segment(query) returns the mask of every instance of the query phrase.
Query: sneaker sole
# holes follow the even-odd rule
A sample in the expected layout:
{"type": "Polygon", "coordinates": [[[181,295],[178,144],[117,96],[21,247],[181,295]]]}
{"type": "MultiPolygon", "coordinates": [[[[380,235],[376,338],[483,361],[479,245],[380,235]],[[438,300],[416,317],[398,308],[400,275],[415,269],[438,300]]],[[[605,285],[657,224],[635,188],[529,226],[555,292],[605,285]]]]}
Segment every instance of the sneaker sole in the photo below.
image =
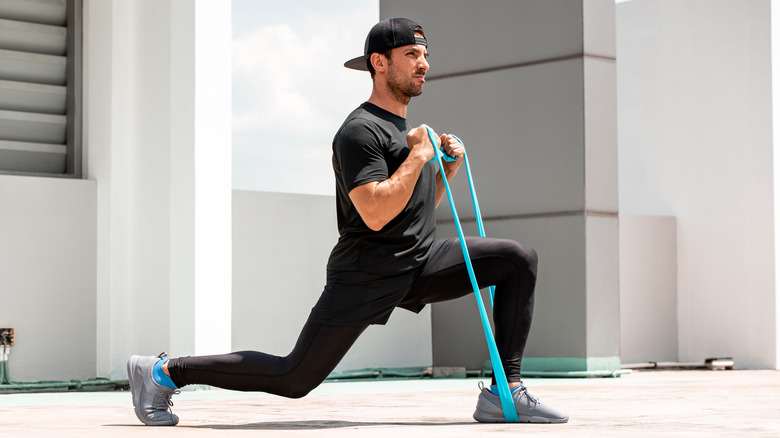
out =
{"type": "MultiPolygon", "coordinates": [[[[544,417],[525,416],[519,415],[519,423],[534,423],[541,424],[564,423],[568,422],[568,417],[564,419],[552,419],[544,417]]],[[[485,423],[506,423],[505,417],[502,415],[498,416],[482,413],[477,411],[473,414],[473,418],[478,422],[485,423]]]]}

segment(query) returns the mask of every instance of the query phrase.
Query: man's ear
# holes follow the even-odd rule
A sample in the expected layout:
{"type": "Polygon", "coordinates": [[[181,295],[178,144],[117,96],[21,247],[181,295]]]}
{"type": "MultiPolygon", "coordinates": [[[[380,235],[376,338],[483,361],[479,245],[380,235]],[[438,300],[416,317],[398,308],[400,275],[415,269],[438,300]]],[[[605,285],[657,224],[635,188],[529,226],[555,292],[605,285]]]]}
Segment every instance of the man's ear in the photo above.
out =
{"type": "Polygon", "coordinates": [[[370,57],[371,62],[376,72],[385,72],[387,68],[387,58],[383,54],[377,53],[372,53],[370,57]]]}

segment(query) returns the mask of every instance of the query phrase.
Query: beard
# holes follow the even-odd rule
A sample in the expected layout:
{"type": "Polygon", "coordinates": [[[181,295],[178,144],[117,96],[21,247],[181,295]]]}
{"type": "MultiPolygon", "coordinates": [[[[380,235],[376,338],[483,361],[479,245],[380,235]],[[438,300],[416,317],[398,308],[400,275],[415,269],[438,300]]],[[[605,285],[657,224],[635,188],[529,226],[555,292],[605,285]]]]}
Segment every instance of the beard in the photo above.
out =
{"type": "MultiPolygon", "coordinates": [[[[395,69],[391,69],[387,79],[387,85],[389,90],[396,100],[401,103],[406,104],[410,101],[411,97],[415,97],[421,95],[423,89],[422,85],[417,85],[412,77],[401,77],[400,72],[395,69]]],[[[424,70],[416,70],[412,75],[424,75],[424,70]]],[[[392,62],[388,65],[391,66],[392,62]]]]}

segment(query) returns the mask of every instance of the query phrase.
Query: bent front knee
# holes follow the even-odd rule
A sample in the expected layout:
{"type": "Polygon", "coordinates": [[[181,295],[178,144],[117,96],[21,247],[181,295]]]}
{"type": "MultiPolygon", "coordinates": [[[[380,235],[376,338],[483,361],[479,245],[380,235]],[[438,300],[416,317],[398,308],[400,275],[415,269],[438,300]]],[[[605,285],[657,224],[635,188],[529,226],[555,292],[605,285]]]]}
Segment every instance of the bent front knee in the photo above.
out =
{"type": "Polygon", "coordinates": [[[305,382],[300,382],[293,385],[286,385],[284,389],[277,394],[288,398],[295,399],[299,399],[304,397],[310,393],[314,389],[319,385],[317,384],[308,384],[305,382]]]}
{"type": "Polygon", "coordinates": [[[526,269],[532,273],[535,277],[537,271],[538,259],[538,254],[533,248],[525,244],[509,240],[508,246],[506,255],[521,269],[526,269]]]}

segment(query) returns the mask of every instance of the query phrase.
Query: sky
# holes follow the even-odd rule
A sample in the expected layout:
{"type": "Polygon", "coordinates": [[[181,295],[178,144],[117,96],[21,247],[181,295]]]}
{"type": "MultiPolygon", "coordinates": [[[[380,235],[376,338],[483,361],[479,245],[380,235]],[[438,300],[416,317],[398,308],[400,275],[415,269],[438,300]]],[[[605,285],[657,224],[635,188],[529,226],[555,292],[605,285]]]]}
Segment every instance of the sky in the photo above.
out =
{"type": "Polygon", "coordinates": [[[366,35],[379,18],[378,0],[298,0],[286,2],[263,0],[232,0],[233,28],[232,52],[233,108],[232,120],[233,140],[233,189],[328,195],[336,193],[331,162],[331,142],[335,132],[349,113],[370,96],[371,82],[369,73],[350,70],[343,67],[345,61],[362,54],[366,35]]]}

